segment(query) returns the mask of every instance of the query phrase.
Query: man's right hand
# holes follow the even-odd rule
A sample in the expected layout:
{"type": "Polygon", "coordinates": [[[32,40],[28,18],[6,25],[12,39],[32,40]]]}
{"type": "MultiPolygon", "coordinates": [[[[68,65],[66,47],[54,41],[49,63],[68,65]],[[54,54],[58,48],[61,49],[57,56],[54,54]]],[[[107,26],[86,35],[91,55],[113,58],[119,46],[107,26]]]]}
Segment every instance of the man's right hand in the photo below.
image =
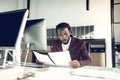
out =
{"type": "Polygon", "coordinates": [[[44,63],[36,59],[36,63],[41,65],[45,64],[44,63]]]}

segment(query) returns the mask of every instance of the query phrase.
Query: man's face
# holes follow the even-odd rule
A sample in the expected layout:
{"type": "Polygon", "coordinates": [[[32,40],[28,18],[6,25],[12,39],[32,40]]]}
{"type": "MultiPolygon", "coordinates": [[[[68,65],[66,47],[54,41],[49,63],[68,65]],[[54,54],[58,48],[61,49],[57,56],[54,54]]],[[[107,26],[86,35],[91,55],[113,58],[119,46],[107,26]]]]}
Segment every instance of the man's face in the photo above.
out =
{"type": "Polygon", "coordinates": [[[62,44],[67,44],[69,42],[70,36],[70,30],[69,32],[68,28],[61,28],[63,29],[59,29],[57,30],[58,36],[58,38],[64,43],[62,44]]]}

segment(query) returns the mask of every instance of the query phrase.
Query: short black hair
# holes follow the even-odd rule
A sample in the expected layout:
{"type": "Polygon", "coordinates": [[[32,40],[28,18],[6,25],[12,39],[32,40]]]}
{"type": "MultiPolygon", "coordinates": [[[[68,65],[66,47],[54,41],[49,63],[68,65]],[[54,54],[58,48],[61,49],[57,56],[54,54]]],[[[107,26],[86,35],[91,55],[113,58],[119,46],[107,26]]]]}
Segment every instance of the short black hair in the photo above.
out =
{"type": "Polygon", "coordinates": [[[71,33],[71,28],[69,24],[65,22],[63,22],[59,23],[56,27],[56,32],[57,34],[57,30],[60,29],[64,28],[68,28],[68,29],[71,33]]]}

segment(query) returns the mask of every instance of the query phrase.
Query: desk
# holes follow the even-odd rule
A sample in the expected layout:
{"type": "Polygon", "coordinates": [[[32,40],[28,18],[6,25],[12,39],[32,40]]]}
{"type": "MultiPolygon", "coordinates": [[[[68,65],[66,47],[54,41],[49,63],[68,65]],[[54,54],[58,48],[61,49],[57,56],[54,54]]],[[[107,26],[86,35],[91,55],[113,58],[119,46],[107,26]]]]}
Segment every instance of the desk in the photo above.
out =
{"type": "Polygon", "coordinates": [[[114,68],[105,68],[101,67],[89,66],[84,66],[86,67],[76,68],[76,69],[68,67],[56,67],[40,68],[29,68],[27,67],[23,69],[23,67],[17,67],[10,69],[6,69],[0,70],[0,80],[18,80],[15,78],[19,77],[20,78],[25,70],[25,72],[30,72],[34,73],[34,76],[33,77],[29,77],[26,79],[20,79],[23,80],[120,80],[120,69],[114,68]]]}

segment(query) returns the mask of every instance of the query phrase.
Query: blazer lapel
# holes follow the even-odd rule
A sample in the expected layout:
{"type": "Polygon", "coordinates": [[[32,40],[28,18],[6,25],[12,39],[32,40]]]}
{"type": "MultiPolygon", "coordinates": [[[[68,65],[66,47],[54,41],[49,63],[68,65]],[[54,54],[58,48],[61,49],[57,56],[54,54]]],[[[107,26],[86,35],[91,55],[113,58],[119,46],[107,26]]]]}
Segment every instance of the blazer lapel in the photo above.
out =
{"type": "Polygon", "coordinates": [[[60,40],[58,47],[58,50],[61,51],[63,51],[62,46],[62,44],[60,40]]]}
{"type": "Polygon", "coordinates": [[[70,52],[74,44],[74,38],[72,36],[71,39],[70,45],[68,49],[70,52]]]}

